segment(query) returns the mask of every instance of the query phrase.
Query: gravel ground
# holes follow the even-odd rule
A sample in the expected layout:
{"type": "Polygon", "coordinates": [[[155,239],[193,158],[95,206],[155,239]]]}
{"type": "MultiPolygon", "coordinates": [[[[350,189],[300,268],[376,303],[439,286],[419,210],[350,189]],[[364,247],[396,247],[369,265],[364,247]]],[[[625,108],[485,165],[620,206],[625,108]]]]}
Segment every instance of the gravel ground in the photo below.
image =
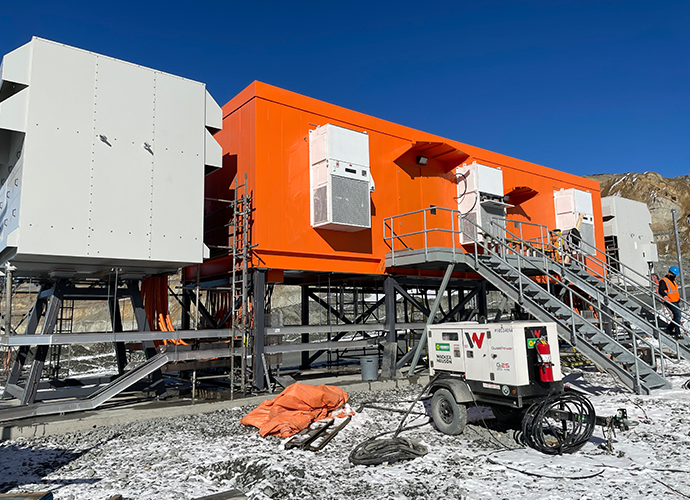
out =
{"type": "MultiPolygon", "coordinates": [[[[680,387],[690,376],[690,363],[680,363],[671,367],[674,389],[640,397],[612,388],[610,379],[598,373],[584,375],[589,383],[603,387],[600,394],[590,397],[599,414],[613,414],[617,408],[625,407],[638,426],[615,437],[613,454],[606,454],[602,431],[598,428],[589,443],[577,454],[552,457],[521,447],[514,438],[514,430],[496,421],[488,408],[472,408],[469,413],[470,422],[462,436],[445,436],[428,423],[428,402],[418,402],[406,424],[420,426],[403,434],[429,448],[426,456],[402,463],[368,467],[351,465],[347,459],[353,448],[367,438],[397,428],[402,413],[364,407],[340,433],[320,453],[284,449],[285,440],[276,437],[260,438],[256,429],[240,425],[239,420],[254,407],[244,407],[191,416],[141,421],[92,431],[11,441],[0,443],[0,492],[52,491],[57,500],[106,499],[121,493],[125,499],[191,499],[236,488],[252,499],[343,499],[532,498],[536,499],[655,498],[685,498],[690,488],[690,465],[685,464],[690,453],[690,392],[680,387]]],[[[405,411],[423,388],[411,386],[398,390],[349,394],[353,410],[366,403],[405,411]]]]}

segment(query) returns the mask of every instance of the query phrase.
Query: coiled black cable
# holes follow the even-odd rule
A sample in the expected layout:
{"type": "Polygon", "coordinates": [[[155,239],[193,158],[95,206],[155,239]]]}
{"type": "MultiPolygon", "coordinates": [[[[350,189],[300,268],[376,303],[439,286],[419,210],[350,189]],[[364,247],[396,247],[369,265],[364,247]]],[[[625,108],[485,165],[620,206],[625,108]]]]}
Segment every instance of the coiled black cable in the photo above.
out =
{"type": "Polygon", "coordinates": [[[360,444],[353,449],[349,457],[350,462],[356,465],[379,465],[385,463],[391,464],[401,461],[413,459],[427,454],[428,450],[425,446],[404,437],[396,437],[388,439],[378,439],[368,440],[360,444]]]}
{"type": "Polygon", "coordinates": [[[589,441],[594,431],[596,420],[596,414],[593,406],[587,398],[579,393],[568,392],[547,397],[546,399],[530,406],[525,415],[522,424],[522,438],[526,445],[543,453],[551,455],[576,452],[589,441]]]}
{"type": "Polygon", "coordinates": [[[427,454],[428,450],[426,446],[406,438],[397,436],[404,431],[425,425],[429,422],[416,426],[404,427],[404,423],[418,401],[436,379],[438,374],[429,380],[428,384],[421,391],[404,415],[395,431],[388,431],[372,437],[361,443],[352,450],[348,460],[355,465],[378,465],[386,463],[391,464],[401,461],[410,460],[427,454]],[[377,439],[388,434],[393,434],[393,438],[377,439]]]}

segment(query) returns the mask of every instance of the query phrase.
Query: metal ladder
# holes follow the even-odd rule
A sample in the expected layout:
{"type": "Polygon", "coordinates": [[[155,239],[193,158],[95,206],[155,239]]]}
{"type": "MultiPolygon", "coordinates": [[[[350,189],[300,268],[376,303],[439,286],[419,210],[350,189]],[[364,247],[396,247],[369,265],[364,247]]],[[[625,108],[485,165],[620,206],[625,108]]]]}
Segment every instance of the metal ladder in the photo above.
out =
{"type": "MultiPolygon", "coordinates": [[[[55,329],[55,333],[72,333],[74,314],[74,300],[63,300],[61,304],[55,329]]],[[[61,361],[63,346],[59,344],[50,345],[49,359],[49,363],[47,371],[48,378],[52,380],[58,379],[61,367],[61,361]]]]}
{"type": "MultiPolygon", "coordinates": [[[[250,240],[249,226],[252,209],[251,204],[252,199],[247,193],[247,174],[245,174],[244,183],[238,186],[236,177],[234,183],[234,198],[231,205],[232,217],[230,228],[232,258],[231,291],[231,325],[232,333],[231,340],[232,352],[235,353],[236,339],[241,338],[241,369],[240,384],[244,391],[248,385],[247,374],[249,350],[249,346],[253,345],[252,325],[248,317],[250,313],[249,274],[251,245],[250,240]]],[[[234,386],[235,358],[234,354],[231,358],[231,398],[234,398],[234,386]]]]}

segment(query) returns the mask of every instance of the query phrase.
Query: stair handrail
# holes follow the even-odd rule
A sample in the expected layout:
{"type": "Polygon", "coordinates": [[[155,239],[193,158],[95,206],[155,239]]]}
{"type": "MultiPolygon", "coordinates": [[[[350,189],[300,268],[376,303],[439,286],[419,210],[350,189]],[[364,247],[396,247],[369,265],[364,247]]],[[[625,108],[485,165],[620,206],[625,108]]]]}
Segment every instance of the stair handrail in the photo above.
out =
{"type": "MultiPolygon", "coordinates": [[[[642,307],[648,307],[648,305],[636,295],[630,293],[626,287],[614,282],[611,276],[621,277],[624,283],[631,282],[633,288],[645,296],[650,296],[655,321],[653,325],[642,318],[641,319],[670,342],[678,344],[676,340],[671,338],[658,325],[659,316],[657,306],[657,301],[664,305],[664,300],[659,300],[659,296],[654,290],[654,283],[646,277],[638,273],[633,269],[614,258],[619,264],[646,279],[650,285],[650,291],[641,286],[637,286],[631,278],[624,275],[607,262],[598,258],[596,254],[601,250],[583,240],[582,242],[594,250],[594,254],[587,254],[584,262],[578,261],[588,272],[601,279],[605,286],[607,297],[609,293],[609,286],[624,294],[628,298],[642,307]],[[586,264],[586,258],[599,264],[605,273],[600,273],[593,267],[586,264]]],[[[548,239],[541,236],[543,227],[549,233],[548,226],[505,218],[503,220],[520,226],[524,224],[534,226],[540,226],[540,236],[531,238],[527,241],[537,239],[543,247],[549,247],[555,254],[561,250],[548,239]]],[[[690,334],[684,326],[670,319],[669,322],[679,327],[690,334]]],[[[548,258],[553,262],[558,262],[553,258],[549,257],[547,253],[548,258]]],[[[536,250],[539,246],[529,245],[536,250]]],[[[519,234],[522,235],[522,229],[519,234]]]]}
{"type": "MultiPolygon", "coordinates": [[[[614,262],[627,271],[629,271],[638,277],[643,279],[645,282],[653,287],[657,284],[648,276],[642,274],[609,254],[605,254],[607,259],[614,262]]],[[[606,263],[607,267],[611,270],[613,275],[620,276],[625,282],[629,282],[633,288],[644,289],[644,287],[638,284],[631,278],[623,274],[622,271],[617,270],[610,264],[606,263]]],[[[681,309],[689,309],[690,301],[686,301],[680,298],[680,301],[685,307],[681,309]]],[[[597,248],[582,239],[580,243],[592,248],[597,248]]],[[[690,315],[686,314],[688,317],[690,320],[690,315]]],[[[644,293],[647,293],[645,289],[644,293]]]]}
{"type": "MultiPolygon", "coordinates": [[[[494,255],[510,268],[516,271],[518,275],[519,301],[524,301],[523,291],[521,284],[523,261],[527,263],[535,269],[542,275],[546,276],[548,280],[553,280],[565,286],[568,284],[553,276],[545,269],[540,269],[535,262],[529,259],[525,259],[511,247],[501,240],[499,236],[486,231],[473,221],[462,217],[474,227],[474,238],[463,230],[461,231],[475,243],[475,247],[481,246],[489,256],[494,255]],[[516,255],[518,262],[518,269],[497,252],[493,251],[490,247],[478,241],[477,229],[481,229],[483,235],[498,243],[504,254],[506,250],[516,255]]],[[[571,313],[571,323],[569,328],[571,335],[571,344],[575,348],[577,335],[575,331],[575,318],[576,314],[582,322],[605,335],[617,343],[614,339],[607,335],[602,329],[574,310],[572,296],[576,295],[585,303],[593,304],[584,296],[567,287],[569,291],[571,303],[570,309],[571,313]]],[[[642,362],[637,355],[637,344],[634,340],[632,344],[635,369],[632,374],[634,381],[634,390],[639,393],[640,384],[639,363],[642,362]]],[[[652,359],[656,360],[656,347],[645,339],[639,338],[643,343],[649,346],[653,354],[652,359]]],[[[634,331],[623,325],[629,332],[633,340],[638,338],[634,331]]],[[[475,265],[479,269],[479,254],[475,251],[475,265]]],[[[660,348],[659,354],[662,361],[666,356],[660,348]]],[[[497,225],[499,235],[506,229],[497,225]]],[[[558,297],[552,296],[555,300],[565,305],[558,297]]],[[[610,315],[600,310],[600,314],[605,314],[610,318],[615,321],[610,315]]],[[[508,231],[513,237],[518,238],[512,232],[508,231]]],[[[662,363],[662,377],[663,377],[664,367],[662,363]]],[[[654,370],[653,366],[645,365],[654,370]]],[[[567,322],[563,322],[567,328],[567,322]]],[[[459,226],[464,227],[464,223],[459,226]]]]}
{"type": "MultiPolygon", "coordinates": [[[[384,240],[391,240],[424,233],[424,247],[425,254],[428,259],[428,240],[426,233],[436,231],[447,233],[451,233],[453,240],[453,258],[455,258],[455,235],[464,234],[471,240],[475,247],[474,257],[475,267],[479,269],[479,252],[480,248],[489,255],[495,255],[503,262],[518,273],[518,292],[521,300],[525,300],[522,288],[522,271],[511,264],[498,253],[492,250],[485,244],[479,241],[479,235],[497,242],[503,253],[515,253],[518,259],[518,265],[522,266],[523,260],[543,275],[547,276],[547,280],[553,280],[565,286],[564,282],[551,275],[547,269],[541,269],[530,259],[525,259],[511,247],[464,215],[459,211],[443,207],[431,207],[385,218],[383,222],[384,226],[384,240]],[[443,228],[429,228],[426,222],[426,215],[424,215],[425,224],[423,231],[413,231],[408,233],[394,235],[392,230],[394,219],[405,217],[419,213],[426,212],[431,210],[451,213],[451,230],[443,228]],[[458,223],[458,232],[454,227],[454,221],[455,217],[470,223],[473,229],[473,235],[463,229],[464,224],[458,223]],[[385,230],[386,226],[391,229],[391,236],[386,236],[385,230]],[[390,225],[386,224],[390,220],[390,225]]],[[[662,362],[662,377],[665,370],[663,360],[671,358],[663,352],[661,343],[658,348],[645,339],[640,337],[623,323],[621,323],[624,329],[628,331],[632,338],[639,340],[650,347],[653,354],[658,353],[662,362]]],[[[571,306],[571,338],[576,339],[574,318],[576,314],[583,323],[608,336],[603,330],[581,315],[576,313],[571,306]]],[[[583,302],[594,306],[592,301],[568,287],[572,305],[572,295],[579,297],[583,302]]],[[[637,342],[632,342],[633,352],[636,368],[641,361],[637,355],[637,342]]],[[[600,306],[595,308],[613,321],[617,323],[610,313],[603,312],[600,306]]],[[[633,374],[639,389],[639,369],[635,369],[633,374]]],[[[395,261],[395,247],[391,243],[391,254],[393,266],[395,261]]],[[[547,247],[557,248],[544,238],[547,247]]],[[[458,247],[462,253],[467,253],[463,246],[458,247]]],[[[512,223],[522,224],[522,221],[515,221],[508,219],[512,223]]],[[[499,226],[498,234],[506,229],[499,226]]],[[[553,298],[562,303],[558,297],[553,298]]],[[[509,231],[513,236],[518,237],[509,231]]]]}
{"type": "MultiPolygon", "coordinates": [[[[600,265],[605,271],[605,275],[603,275],[585,263],[580,262],[587,271],[596,276],[602,279],[606,286],[610,286],[619,291],[642,307],[649,307],[649,305],[642,300],[636,295],[628,290],[626,286],[633,288],[633,290],[637,290],[640,295],[649,296],[652,302],[651,306],[655,317],[655,323],[653,326],[657,331],[664,332],[659,328],[658,321],[659,312],[658,305],[664,306],[665,302],[658,293],[654,289],[655,284],[649,277],[642,275],[633,269],[611,256],[606,257],[615,261],[623,268],[630,271],[647,282],[650,286],[649,290],[640,285],[607,262],[600,259],[594,255],[587,255],[588,258],[600,265]],[[612,276],[621,278],[624,285],[614,282],[611,278],[612,276]]],[[[686,312],[686,308],[681,307],[681,322],[677,323],[671,317],[668,321],[690,335],[688,331],[682,323],[683,315],[690,321],[690,314],[686,312]]],[[[582,240],[581,243],[600,252],[592,245],[582,240]]],[[[686,305],[690,305],[681,298],[680,302],[686,305]]]]}
{"type": "MultiPolygon", "coordinates": [[[[541,269],[536,266],[536,263],[528,259],[527,262],[534,268],[568,289],[571,297],[571,303],[570,308],[574,308],[572,297],[574,293],[580,300],[598,310],[600,315],[608,317],[611,321],[617,323],[625,329],[631,336],[631,338],[639,340],[650,347],[653,353],[658,353],[662,362],[661,363],[662,376],[665,376],[665,371],[664,358],[673,362],[671,358],[663,352],[663,348],[660,342],[658,350],[653,344],[630,328],[624,323],[617,321],[613,315],[603,310],[599,304],[598,308],[591,300],[579,293],[574,291],[564,282],[562,278],[554,276],[548,272],[548,268],[541,269]]],[[[675,353],[680,359],[679,352],[679,346],[676,339],[670,341],[675,344],[675,353]]],[[[636,342],[632,341],[634,354],[636,356],[637,347],[636,342]]],[[[605,334],[607,333],[601,328],[588,322],[592,326],[605,334]]],[[[515,238],[518,237],[507,229],[503,229],[508,233],[515,238]]],[[[533,247],[534,250],[545,255],[545,253],[533,247]]],[[[586,320],[583,315],[577,314],[584,320],[586,320]]],[[[506,264],[511,265],[504,259],[503,259],[506,264]]],[[[520,265],[520,259],[518,259],[518,265],[520,265]]],[[[492,225],[495,222],[491,221],[492,225]]]]}
{"type": "MultiPolygon", "coordinates": [[[[671,347],[673,353],[680,358],[680,346],[678,340],[670,337],[666,333],[658,327],[658,316],[655,309],[654,313],[655,319],[655,325],[652,325],[642,318],[639,318],[651,327],[652,331],[659,337],[659,340],[665,339],[667,346],[671,347]]],[[[640,304],[646,306],[646,304],[637,297],[628,293],[626,289],[615,283],[611,282],[612,286],[621,290],[625,296],[634,300],[640,304]]],[[[646,344],[652,346],[644,337],[640,337],[623,323],[623,327],[632,335],[646,344]]],[[[585,262],[584,266],[589,272],[601,278],[605,284],[609,281],[594,269],[590,268],[585,262]]],[[[554,253],[560,249],[547,240],[545,240],[541,247],[551,248],[554,253]]],[[[664,355],[668,359],[672,359],[663,354],[661,365],[662,373],[665,377],[665,366],[663,363],[664,355]]],[[[559,264],[557,261],[544,252],[544,257],[554,263],[559,264]]],[[[595,256],[587,255],[597,261],[603,266],[607,265],[595,256]]],[[[516,224],[523,224],[523,221],[516,221],[509,219],[503,219],[516,224]]],[[[613,321],[619,324],[609,313],[603,313],[613,321]]],[[[540,251],[538,247],[532,245],[531,247],[534,252],[540,251]]],[[[663,347],[660,342],[659,348],[659,352],[663,353],[663,347]]],[[[518,236],[506,229],[514,238],[518,236]]],[[[595,308],[602,313],[601,305],[595,308]]],[[[594,306],[593,302],[587,301],[590,305],[594,306]]],[[[608,296],[608,287],[605,294],[608,296]]],[[[533,223],[526,223],[532,225],[536,225],[533,223]]],[[[629,311],[634,315],[636,313],[629,311]]]]}
{"type": "MultiPolygon", "coordinates": [[[[452,246],[452,254],[454,258],[457,251],[455,243],[455,235],[457,232],[454,227],[455,221],[455,217],[451,215],[451,229],[435,228],[429,230],[428,225],[427,211],[434,214],[438,211],[455,213],[460,214],[459,211],[443,207],[436,206],[417,210],[383,218],[383,236],[384,242],[390,241],[389,246],[391,249],[391,265],[395,267],[395,239],[399,240],[406,249],[411,249],[401,238],[419,235],[424,235],[424,246],[425,258],[428,258],[428,233],[432,231],[437,231],[451,234],[452,246]],[[395,233],[393,221],[397,219],[420,213],[423,215],[423,229],[402,234],[395,233]],[[390,232],[390,236],[387,236],[387,228],[390,232]]],[[[461,254],[465,251],[460,247],[461,254]]]]}

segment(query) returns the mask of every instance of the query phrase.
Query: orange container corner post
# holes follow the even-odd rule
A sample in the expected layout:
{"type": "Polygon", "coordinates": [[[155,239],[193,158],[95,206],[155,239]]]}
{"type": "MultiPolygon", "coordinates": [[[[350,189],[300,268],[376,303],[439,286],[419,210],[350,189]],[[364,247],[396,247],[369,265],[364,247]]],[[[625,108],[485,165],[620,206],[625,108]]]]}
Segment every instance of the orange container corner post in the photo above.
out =
{"type": "MultiPolygon", "coordinates": [[[[229,198],[235,177],[243,182],[247,174],[247,193],[251,194],[253,207],[251,235],[255,264],[263,268],[284,271],[291,270],[379,275],[387,273],[383,262],[390,249],[384,238],[384,218],[433,207],[458,210],[458,181],[455,170],[460,165],[475,162],[502,170],[504,193],[514,200],[507,218],[556,228],[554,191],[572,188],[590,192],[593,202],[596,247],[604,249],[600,185],[594,181],[399,125],[259,82],[253,82],[223,107],[223,129],[214,136],[222,147],[224,155],[223,168],[206,176],[206,197],[229,198]],[[371,228],[353,232],[317,229],[312,227],[310,217],[310,174],[309,131],[328,123],[368,134],[370,169],[376,188],[370,197],[371,228]],[[418,155],[429,159],[426,165],[417,164],[418,155]]],[[[425,226],[422,214],[395,220],[397,234],[419,231],[425,226]]],[[[450,247],[453,241],[448,233],[433,231],[428,234],[427,245],[450,247]]],[[[202,273],[207,275],[231,269],[228,257],[202,265],[202,273]]],[[[435,224],[449,227],[450,212],[439,210],[434,216],[427,212],[427,229],[435,224]]],[[[523,237],[537,237],[540,230],[533,226],[523,226],[523,237]]],[[[408,238],[417,247],[423,244],[421,235],[408,238]]],[[[283,275],[272,273],[270,279],[281,283],[283,275]]],[[[196,270],[189,267],[187,277],[196,276],[196,270]]]]}

